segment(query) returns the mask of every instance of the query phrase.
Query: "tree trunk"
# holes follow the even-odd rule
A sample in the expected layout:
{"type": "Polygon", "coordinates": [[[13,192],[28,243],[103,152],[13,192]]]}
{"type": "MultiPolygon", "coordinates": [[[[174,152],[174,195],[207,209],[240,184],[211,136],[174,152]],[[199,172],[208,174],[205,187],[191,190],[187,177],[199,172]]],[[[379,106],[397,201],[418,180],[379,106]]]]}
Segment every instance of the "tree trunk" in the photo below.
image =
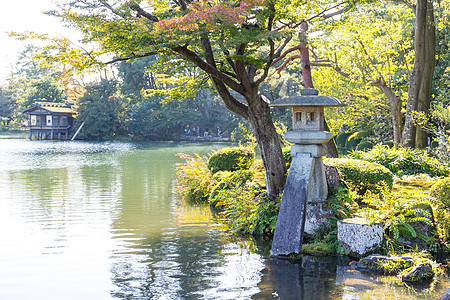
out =
{"type": "Polygon", "coordinates": [[[401,110],[402,106],[402,102],[399,96],[392,91],[392,89],[385,85],[378,86],[388,99],[390,106],[390,113],[393,125],[393,133],[394,147],[398,147],[401,141],[402,131],[402,114],[401,110]]]}
{"type": "MultiPolygon", "coordinates": [[[[253,73],[247,70],[243,61],[239,60],[232,62],[236,72],[236,76],[239,80],[239,83],[218,70],[214,57],[210,41],[206,36],[201,40],[206,62],[194,52],[185,47],[175,47],[173,50],[192,62],[205,71],[209,76],[218,94],[221,98],[228,109],[248,120],[251,126],[259,147],[265,171],[265,180],[267,193],[270,198],[275,198],[284,189],[286,170],[286,163],[282,151],[280,141],[271,117],[269,105],[260,95],[258,89],[258,85],[253,82],[253,73]],[[245,97],[247,104],[235,98],[231,93],[229,88],[245,97]]],[[[236,49],[236,55],[242,55],[245,53],[246,44],[241,44],[236,49]]]]}
{"type": "Polygon", "coordinates": [[[258,105],[251,105],[256,102],[255,99],[249,101],[248,120],[251,126],[259,147],[265,171],[265,180],[267,193],[271,198],[275,197],[283,190],[285,182],[286,166],[279,138],[272,120],[268,104],[256,93],[254,96],[260,104],[258,105]]]}
{"type": "Polygon", "coordinates": [[[423,148],[427,146],[427,134],[422,130],[414,125],[412,115],[414,111],[422,111],[427,112],[430,106],[432,78],[435,64],[435,30],[433,5],[431,1],[427,0],[418,0],[416,6],[416,15],[415,34],[414,47],[415,51],[414,66],[411,73],[408,91],[408,97],[406,105],[406,111],[405,125],[402,137],[402,145],[405,146],[423,148]]]}

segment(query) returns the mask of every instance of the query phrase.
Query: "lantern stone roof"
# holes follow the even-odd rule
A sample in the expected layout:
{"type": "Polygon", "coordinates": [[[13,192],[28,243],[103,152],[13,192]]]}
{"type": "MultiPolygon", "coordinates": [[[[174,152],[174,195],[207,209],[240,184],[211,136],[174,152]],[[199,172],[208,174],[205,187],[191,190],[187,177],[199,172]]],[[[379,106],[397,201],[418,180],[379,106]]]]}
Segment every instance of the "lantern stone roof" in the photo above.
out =
{"type": "Polygon", "coordinates": [[[311,106],[334,107],[344,106],[346,105],[334,97],[318,95],[318,89],[307,89],[301,89],[301,96],[288,96],[277,99],[273,101],[270,105],[272,107],[283,107],[306,106],[311,106]]]}

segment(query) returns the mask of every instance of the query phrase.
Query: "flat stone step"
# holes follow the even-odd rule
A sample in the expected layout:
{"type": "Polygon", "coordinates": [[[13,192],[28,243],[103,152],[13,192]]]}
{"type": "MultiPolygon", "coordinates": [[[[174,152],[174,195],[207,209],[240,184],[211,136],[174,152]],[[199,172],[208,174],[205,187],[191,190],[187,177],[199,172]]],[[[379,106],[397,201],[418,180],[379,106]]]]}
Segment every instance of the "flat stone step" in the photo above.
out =
{"type": "Polygon", "coordinates": [[[382,243],[384,231],[384,225],[380,223],[376,224],[370,225],[367,219],[358,217],[354,218],[351,218],[338,221],[338,241],[340,246],[351,255],[359,257],[363,256],[379,247],[382,243]]]}

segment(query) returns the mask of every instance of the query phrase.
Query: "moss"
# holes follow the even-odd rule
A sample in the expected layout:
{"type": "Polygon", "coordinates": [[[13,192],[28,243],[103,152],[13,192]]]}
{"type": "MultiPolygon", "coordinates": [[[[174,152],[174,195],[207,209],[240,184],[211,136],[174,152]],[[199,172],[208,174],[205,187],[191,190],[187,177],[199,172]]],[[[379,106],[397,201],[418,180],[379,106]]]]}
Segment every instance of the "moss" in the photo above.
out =
{"type": "Polygon", "coordinates": [[[412,262],[399,258],[394,258],[391,260],[389,260],[376,263],[378,268],[382,269],[384,274],[397,274],[403,271],[412,267],[412,262]]]}
{"type": "Polygon", "coordinates": [[[315,242],[311,244],[303,244],[302,247],[302,253],[307,255],[318,256],[327,256],[335,254],[335,250],[334,247],[326,243],[322,242],[315,242]]]}

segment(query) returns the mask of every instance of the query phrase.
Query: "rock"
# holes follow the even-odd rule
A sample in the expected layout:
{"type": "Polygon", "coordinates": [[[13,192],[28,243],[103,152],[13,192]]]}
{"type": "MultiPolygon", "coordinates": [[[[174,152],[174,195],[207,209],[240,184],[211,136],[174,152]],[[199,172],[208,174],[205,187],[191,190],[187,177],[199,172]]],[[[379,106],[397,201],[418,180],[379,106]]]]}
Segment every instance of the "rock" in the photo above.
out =
{"type": "Polygon", "coordinates": [[[332,166],[329,166],[325,165],[326,180],[327,182],[328,190],[330,194],[333,194],[337,192],[340,186],[340,177],[338,172],[336,168],[332,166]]]}
{"type": "Polygon", "coordinates": [[[304,232],[308,234],[313,234],[320,226],[322,224],[328,221],[328,217],[330,216],[330,211],[326,209],[323,202],[308,202],[306,209],[306,218],[304,228],[304,232]]]}
{"type": "Polygon", "coordinates": [[[441,297],[439,300],[450,300],[450,289],[448,289],[441,297]]]}
{"type": "Polygon", "coordinates": [[[374,250],[380,246],[383,240],[384,228],[383,224],[377,224],[369,225],[367,220],[364,218],[351,218],[338,221],[338,242],[341,247],[351,255],[354,256],[360,257],[374,250]]]}
{"type": "Polygon", "coordinates": [[[434,275],[434,273],[431,264],[427,262],[422,262],[424,263],[419,263],[413,266],[409,271],[402,275],[401,274],[401,278],[403,282],[416,283],[424,281],[431,279],[434,275]]]}
{"type": "Polygon", "coordinates": [[[355,265],[355,269],[362,271],[371,272],[377,272],[385,274],[397,274],[398,272],[411,267],[413,264],[413,260],[412,256],[408,255],[394,256],[389,256],[391,257],[380,255],[371,255],[362,259],[355,265]]]}

